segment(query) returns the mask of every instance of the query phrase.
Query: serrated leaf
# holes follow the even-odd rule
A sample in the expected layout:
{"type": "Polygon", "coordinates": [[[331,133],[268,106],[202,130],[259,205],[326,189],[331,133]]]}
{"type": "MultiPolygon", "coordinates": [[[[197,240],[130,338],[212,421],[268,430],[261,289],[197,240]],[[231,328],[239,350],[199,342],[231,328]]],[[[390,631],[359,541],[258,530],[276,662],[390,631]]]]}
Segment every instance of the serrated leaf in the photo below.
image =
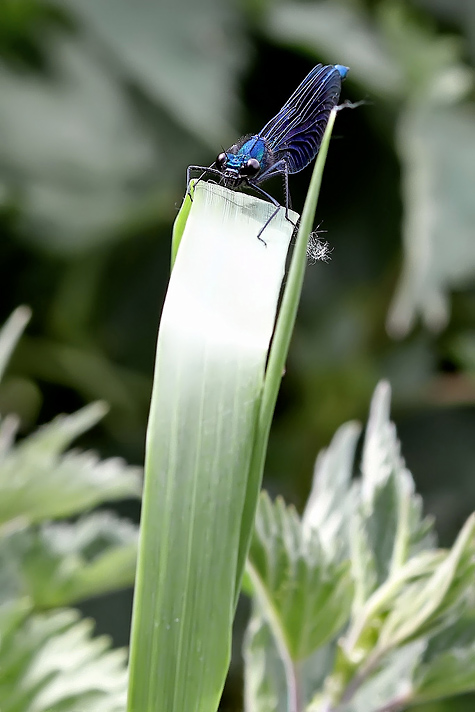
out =
{"type": "Polygon", "coordinates": [[[349,512],[349,497],[350,485],[353,469],[356,445],[362,428],[356,423],[347,423],[337,431],[328,449],[321,451],[317,459],[314,472],[312,488],[303,514],[302,525],[304,532],[316,531],[326,554],[332,558],[343,555],[348,550],[347,523],[349,512]]]}
{"type": "Polygon", "coordinates": [[[255,611],[247,627],[243,650],[244,662],[244,706],[245,712],[287,712],[287,691],[285,669],[282,659],[279,654],[271,628],[261,613],[255,611]]]}
{"type": "Polygon", "coordinates": [[[457,614],[472,584],[475,567],[474,557],[475,515],[472,515],[466,522],[450,552],[429,579],[415,582],[405,589],[396,600],[394,608],[383,624],[378,644],[383,650],[399,645],[405,641],[436,629],[451,613],[457,614]]]}
{"type": "Polygon", "coordinates": [[[374,586],[383,582],[397,571],[414,554],[432,543],[432,520],[422,518],[422,505],[420,497],[416,495],[414,482],[400,454],[400,446],[394,425],[389,419],[390,401],[390,385],[382,381],[376,389],[372,401],[364,443],[362,459],[361,496],[360,512],[356,516],[360,523],[355,527],[356,531],[363,530],[359,535],[366,541],[362,544],[368,566],[375,571],[371,576],[374,586]]]}
{"type": "Polygon", "coordinates": [[[56,416],[50,423],[40,426],[36,431],[22,440],[17,446],[17,453],[21,452],[24,458],[29,455],[33,458],[42,455],[56,456],[63,452],[75,439],[90,429],[101,420],[108,411],[107,405],[101,402],[97,402],[84,407],[73,414],[56,416]]]}
{"type": "Polygon", "coordinates": [[[253,537],[248,559],[248,571],[254,586],[255,593],[280,645],[284,646],[292,660],[302,660],[331,639],[342,627],[348,618],[352,595],[352,587],[348,562],[336,565],[327,561],[316,536],[305,537],[300,520],[294,510],[286,507],[279,498],[273,505],[265,493],[260,500],[253,537]]]}
{"type": "Polygon", "coordinates": [[[385,659],[383,666],[374,674],[370,676],[358,690],[350,702],[339,707],[339,712],[374,712],[385,709],[394,711],[405,708],[409,701],[412,701],[413,692],[412,681],[414,670],[418,664],[425,650],[426,642],[422,640],[413,642],[395,651],[385,659]]]}
{"type": "Polygon", "coordinates": [[[92,638],[93,623],[88,620],[81,620],[77,611],[67,610],[30,617],[21,625],[0,639],[0,667],[1,671],[0,694],[0,707],[3,712],[82,712],[121,712],[125,710],[127,675],[125,663],[126,655],[124,650],[110,650],[110,642],[106,637],[92,638]]]}
{"type": "Polygon", "coordinates": [[[128,497],[139,497],[141,489],[140,468],[127,466],[119,457],[101,461],[94,453],[88,452],[70,451],[63,455],[54,455],[41,447],[41,437],[37,448],[27,442],[9,451],[0,464],[0,523],[22,517],[31,522],[38,522],[48,518],[57,518],[71,515],[106,501],[128,497]]]}
{"type": "Polygon", "coordinates": [[[35,608],[48,608],[72,603],[85,598],[105,593],[133,583],[135,571],[138,529],[133,525],[105,511],[84,517],[75,523],[46,524],[37,529],[29,528],[7,534],[0,538],[0,566],[2,571],[8,572],[8,577],[11,597],[27,596],[35,608]]]}
{"type": "Polygon", "coordinates": [[[332,642],[320,648],[307,658],[294,664],[287,659],[285,665],[280,655],[273,634],[256,600],[253,600],[253,613],[247,630],[244,644],[245,676],[245,712],[287,712],[290,703],[294,704],[295,694],[303,707],[314,695],[316,690],[321,687],[326,676],[331,670],[334,658],[336,644],[332,642]],[[288,690],[289,677],[294,679],[294,689],[288,690]]]}

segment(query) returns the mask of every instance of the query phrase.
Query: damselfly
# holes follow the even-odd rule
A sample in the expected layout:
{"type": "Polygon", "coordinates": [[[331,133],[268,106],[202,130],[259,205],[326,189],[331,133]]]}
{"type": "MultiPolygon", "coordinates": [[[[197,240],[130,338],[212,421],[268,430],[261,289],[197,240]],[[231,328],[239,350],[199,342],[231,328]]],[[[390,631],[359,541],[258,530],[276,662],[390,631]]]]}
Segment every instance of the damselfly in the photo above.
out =
{"type": "Polygon", "coordinates": [[[245,136],[227,150],[219,154],[210,167],[196,166],[189,166],[187,172],[187,186],[189,184],[192,171],[203,171],[199,179],[208,174],[219,177],[219,182],[228,188],[236,190],[242,187],[249,187],[272,202],[277,207],[258,234],[258,238],[262,241],[261,234],[277,213],[281,207],[278,201],[260,187],[260,183],[277,175],[282,175],[284,180],[286,216],[290,205],[288,178],[289,174],[297,173],[307,166],[317,156],[331,111],[338,104],[341,88],[341,81],[347,76],[348,68],[341,65],[318,65],[314,67],[273,119],[268,122],[258,134],[245,136]]]}

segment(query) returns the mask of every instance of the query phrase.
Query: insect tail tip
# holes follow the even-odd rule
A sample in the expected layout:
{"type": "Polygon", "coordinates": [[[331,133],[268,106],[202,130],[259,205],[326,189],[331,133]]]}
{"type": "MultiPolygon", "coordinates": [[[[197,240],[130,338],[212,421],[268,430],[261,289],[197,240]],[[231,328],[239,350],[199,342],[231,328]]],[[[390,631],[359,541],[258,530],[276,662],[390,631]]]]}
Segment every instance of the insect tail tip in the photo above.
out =
{"type": "Polygon", "coordinates": [[[339,72],[341,79],[345,79],[349,71],[349,67],[347,67],[343,65],[335,64],[337,65],[334,65],[336,70],[339,72]]]}

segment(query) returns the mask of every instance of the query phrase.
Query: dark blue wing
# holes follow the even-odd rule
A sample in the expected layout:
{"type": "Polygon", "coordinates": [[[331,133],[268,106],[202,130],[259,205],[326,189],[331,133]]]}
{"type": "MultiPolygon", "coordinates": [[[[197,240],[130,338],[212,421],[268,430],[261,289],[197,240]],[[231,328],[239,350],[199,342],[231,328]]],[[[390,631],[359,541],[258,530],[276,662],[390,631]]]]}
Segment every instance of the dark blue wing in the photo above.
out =
{"type": "Polygon", "coordinates": [[[266,140],[266,146],[272,150],[275,161],[285,158],[289,173],[297,173],[310,163],[318,153],[331,110],[338,102],[340,94],[342,76],[346,75],[346,68],[332,65],[323,66],[319,63],[307,76],[274,118],[270,120],[257,136],[266,140]]]}

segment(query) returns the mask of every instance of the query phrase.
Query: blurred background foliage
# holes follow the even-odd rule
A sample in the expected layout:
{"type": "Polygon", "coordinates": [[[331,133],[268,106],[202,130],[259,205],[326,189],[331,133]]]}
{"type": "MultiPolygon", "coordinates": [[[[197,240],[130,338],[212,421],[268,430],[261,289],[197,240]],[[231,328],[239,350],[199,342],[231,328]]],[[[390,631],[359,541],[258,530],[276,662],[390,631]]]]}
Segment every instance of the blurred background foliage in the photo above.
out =
{"type": "MultiPolygon", "coordinates": [[[[332,262],[308,268],[297,327],[276,413],[266,471],[266,487],[301,507],[309,490],[314,456],[344,420],[365,418],[372,389],[382,376],[392,381],[394,412],[405,455],[430,512],[436,514],[441,542],[448,545],[467,515],[475,509],[475,102],[475,4],[469,0],[339,0],[296,2],[269,0],[135,0],[1,0],[0,9],[0,323],[22,302],[34,309],[32,323],[16,350],[0,390],[0,411],[19,414],[23,433],[60,412],[69,412],[97,398],[108,402],[111,410],[101,426],[83,437],[81,444],[141,465],[158,319],[169,272],[170,229],[185,189],[185,173],[188,163],[209,163],[241,134],[258,130],[277,111],[315,62],[340,63],[352,67],[341,98],[366,101],[364,107],[339,113],[317,216],[333,249],[332,262]]],[[[120,645],[127,642],[131,595],[116,595],[83,606],[120,645]]],[[[306,170],[290,181],[294,207],[301,210],[310,175],[306,170]]],[[[473,709],[473,698],[424,708],[425,712],[473,709]]],[[[240,709],[231,683],[222,709],[240,709]]],[[[120,512],[137,519],[138,504],[120,505],[120,512]]]]}

